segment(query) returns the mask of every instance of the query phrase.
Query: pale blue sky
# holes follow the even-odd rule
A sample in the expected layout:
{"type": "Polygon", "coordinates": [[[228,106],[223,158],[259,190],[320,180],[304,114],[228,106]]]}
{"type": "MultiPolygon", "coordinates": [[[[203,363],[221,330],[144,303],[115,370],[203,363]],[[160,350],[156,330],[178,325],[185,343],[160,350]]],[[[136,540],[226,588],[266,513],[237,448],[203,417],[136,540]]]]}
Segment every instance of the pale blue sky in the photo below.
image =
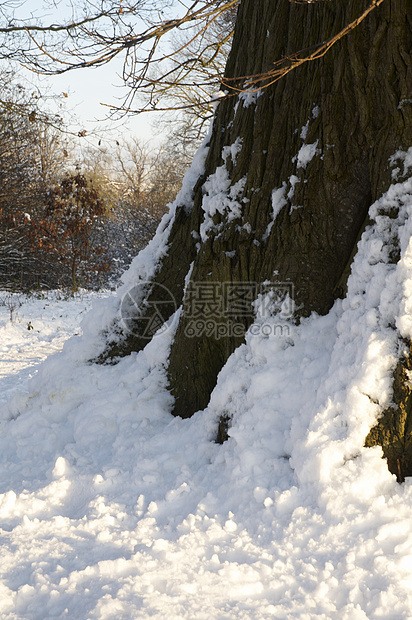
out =
{"type": "MultiPolygon", "coordinates": [[[[75,70],[62,75],[48,77],[43,83],[49,84],[53,91],[57,94],[64,92],[69,95],[66,101],[67,108],[72,111],[79,120],[81,125],[90,133],[95,129],[99,131],[108,124],[100,122],[109,115],[110,109],[101,104],[120,104],[122,96],[126,93],[126,89],[121,87],[121,78],[117,76],[115,64],[110,63],[109,65],[95,69],[75,70]]],[[[154,114],[143,114],[138,116],[133,115],[121,122],[114,125],[122,133],[126,132],[136,134],[144,139],[148,139],[153,135],[150,127],[154,114]]]]}
{"type": "MultiPolygon", "coordinates": [[[[90,136],[95,131],[101,133],[108,124],[100,121],[108,116],[110,110],[101,104],[120,104],[126,90],[122,85],[121,74],[123,58],[119,57],[107,65],[94,69],[79,69],[60,75],[49,77],[37,77],[27,71],[26,75],[41,89],[51,89],[55,94],[68,93],[68,98],[64,100],[68,111],[73,112],[80,122],[73,129],[85,129],[90,136]]],[[[41,18],[44,23],[63,21],[63,16],[67,16],[67,6],[65,2],[59,2],[57,7],[47,8],[48,2],[41,0],[24,0],[16,11],[15,16],[26,21],[30,15],[41,18]]],[[[144,140],[152,139],[154,135],[151,125],[157,116],[156,114],[144,113],[146,114],[129,116],[120,123],[111,124],[113,140],[118,135],[124,134],[128,135],[132,134],[144,140]]]]}

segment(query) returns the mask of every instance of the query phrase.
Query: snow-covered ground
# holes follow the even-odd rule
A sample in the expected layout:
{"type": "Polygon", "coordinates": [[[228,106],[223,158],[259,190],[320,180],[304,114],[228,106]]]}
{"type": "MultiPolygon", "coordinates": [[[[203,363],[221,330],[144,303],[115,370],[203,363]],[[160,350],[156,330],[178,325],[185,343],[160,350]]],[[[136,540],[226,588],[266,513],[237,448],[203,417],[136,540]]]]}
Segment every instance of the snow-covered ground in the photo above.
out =
{"type": "MultiPolygon", "coordinates": [[[[27,299],[11,323],[8,305],[0,307],[1,368],[0,491],[0,618],[5,619],[132,619],[141,618],[203,620],[245,619],[398,620],[412,618],[412,481],[399,485],[387,469],[379,448],[364,448],[364,436],[391,399],[391,376],[403,337],[412,339],[412,180],[395,184],[371,209],[372,225],[364,234],[353,267],[347,299],[338,302],[326,317],[312,316],[286,334],[253,329],[222,370],[208,407],[187,421],[171,416],[172,399],[167,388],[166,366],[174,325],[155,337],[142,352],[128,356],[115,365],[99,365],[89,362],[104,346],[103,326],[109,326],[119,307],[121,292],[98,299],[86,296],[75,299],[27,299]],[[233,417],[229,440],[220,446],[214,440],[221,414],[233,417]],[[397,242],[402,258],[396,265],[389,260],[388,247],[397,242]]],[[[153,273],[154,262],[164,251],[170,218],[166,218],[150,247],[139,256],[124,279],[124,288],[153,273]]],[[[278,319],[257,316],[255,326],[278,319]]]]}
{"type": "Polygon", "coordinates": [[[411,486],[398,487],[373,449],[354,461],[337,489],[316,481],[300,483],[290,463],[290,429],[299,412],[314,408],[319,380],[327,374],[340,312],[308,321],[285,343],[280,338],[252,339],[233,356],[224,371],[209,409],[185,421],[171,417],[163,364],[171,333],[154,339],[145,352],[129,357],[115,366],[84,365],[76,361],[76,338],[68,342],[65,351],[38,365],[45,354],[59,350],[70,332],[79,332],[78,321],[92,300],[86,297],[67,301],[30,299],[20,309],[12,324],[6,307],[1,309],[2,387],[11,402],[3,411],[0,442],[1,467],[0,488],[1,557],[0,618],[69,618],[76,620],[91,618],[326,618],[410,618],[411,599],[409,576],[412,569],[410,504],[411,486]],[[221,446],[213,442],[218,414],[223,409],[236,415],[229,442],[221,446]],[[26,378],[38,374],[24,391],[26,378]]]}
{"type": "Polygon", "coordinates": [[[42,292],[29,296],[0,290],[0,406],[9,400],[19,386],[24,386],[26,382],[35,372],[39,363],[53,353],[60,351],[66,339],[80,332],[80,322],[82,317],[91,307],[93,298],[102,296],[102,293],[96,294],[81,292],[72,297],[60,291],[42,292]]]}

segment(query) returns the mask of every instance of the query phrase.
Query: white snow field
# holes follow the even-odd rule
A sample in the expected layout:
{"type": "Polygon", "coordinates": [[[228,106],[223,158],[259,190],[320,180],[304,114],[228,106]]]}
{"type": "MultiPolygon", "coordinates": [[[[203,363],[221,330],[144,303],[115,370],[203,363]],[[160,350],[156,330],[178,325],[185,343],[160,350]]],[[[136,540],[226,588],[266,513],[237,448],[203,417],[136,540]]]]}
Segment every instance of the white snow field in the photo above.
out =
{"type": "MultiPolygon", "coordinates": [[[[222,370],[208,407],[187,420],[172,417],[166,372],[168,352],[173,336],[173,326],[153,338],[144,351],[128,356],[112,366],[89,363],[104,347],[103,329],[111,324],[126,288],[153,275],[158,258],[165,252],[173,211],[166,216],[154,240],[134,261],[119,292],[96,300],[90,296],[62,302],[55,298],[27,300],[11,323],[8,307],[0,307],[1,369],[0,494],[0,616],[2,620],[91,619],[227,620],[234,619],[402,620],[412,618],[412,482],[398,483],[388,471],[380,449],[363,447],[365,435],[391,400],[391,375],[399,352],[400,336],[412,339],[412,181],[395,182],[390,189],[371,209],[372,223],[363,236],[353,266],[347,297],[323,317],[313,315],[296,327],[291,320],[289,336],[258,329],[263,320],[276,323],[277,318],[258,315],[253,329],[222,370]],[[229,440],[220,446],[214,442],[220,415],[233,416],[229,440]],[[388,245],[397,238],[402,258],[396,265],[389,262],[388,245]],[[82,321],[80,336],[79,320],[93,300],[95,305],[82,321]]],[[[192,177],[202,165],[202,150],[192,168],[192,177]]],[[[190,198],[190,173],[183,190],[190,198]]]]}

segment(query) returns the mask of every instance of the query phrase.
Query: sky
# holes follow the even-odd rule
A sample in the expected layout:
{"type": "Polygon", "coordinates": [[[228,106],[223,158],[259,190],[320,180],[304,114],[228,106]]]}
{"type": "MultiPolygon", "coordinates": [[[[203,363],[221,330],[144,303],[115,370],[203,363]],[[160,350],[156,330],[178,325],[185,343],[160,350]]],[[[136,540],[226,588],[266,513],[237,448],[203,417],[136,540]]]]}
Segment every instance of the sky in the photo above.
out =
{"type": "MultiPolygon", "coordinates": [[[[18,69],[18,75],[24,74],[26,79],[38,86],[41,91],[45,90],[60,95],[66,92],[65,106],[67,113],[64,117],[66,122],[72,118],[74,122],[72,129],[76,131],[86,130],[89,140],[94,140],[93,135],[98,134],[97,140],[115,141],[119,136],[135,136],[145,141],[158,139],[158,131],[153,126],[157,120],[157,115],[149,113],[138,115],[129,115],[120,121],[112,122],[105,121],[109,115],[110,111],[107,105],[120,105],[127,91],[123,85],[121,75],[123,58],[119,57],[108,64],[98,68],[89,68],[70,71],[62,75],[50,76],[37,76],[31,72],[18,69]]],[[[42,0],[26,0],[16,9],[15,17],[26,20],[28,15],[40,18],[44,24],[63,22],[68,13],[64,2],[57,3],[52,9],[42,0]]]]}
{"type": "Polygon", "coordinates": [[[126,91],[117,72],[119,67],[110,64],[103,67],[92,69],[77,70],[61,75],[38,78],[34,77],[35,83],[50,89],[59,96],[63,93],[69,94],[65,101],[68,117],[73,117],[73,125],[81,130],[85,129],[90,137],[94,134],[109,140],[114,140],[121,135],[128,135],[132,134],[144,141],[154,139],[154,133],[153,122],[155,121],[154,114],[130,115],[120,121],[115,122],[107,120],[110,112],[108,105],[116,105],[121,103],[122,96],[126,91]]]}

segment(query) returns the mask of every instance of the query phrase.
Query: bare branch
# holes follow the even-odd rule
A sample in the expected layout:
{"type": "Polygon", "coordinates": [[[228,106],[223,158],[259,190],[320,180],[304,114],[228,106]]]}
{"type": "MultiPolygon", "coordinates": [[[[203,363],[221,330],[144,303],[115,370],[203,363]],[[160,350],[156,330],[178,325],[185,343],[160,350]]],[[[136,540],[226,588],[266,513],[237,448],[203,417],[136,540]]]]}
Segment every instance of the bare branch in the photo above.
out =
{"type": "MultiPolygon", "coordinates": [[[[222,84],[227,87],[232,91],[240,92],[253,93],[268,87],[276,82],[293,70],[306,63],[320,58],[326,54],[335,44],[352,31],[366,18],[368,14],[384,2],[386,0],[373,0],[368,7],[360,16],[349,24],[336,35],[316,47],[316,50],[307,55],[308,50],[301,50],[294,55],[274,62],[274,67],[267,72],[250,76],[237,77],[233,78],[222,77],[222,84]],[[236,86],[235,82],[242,81],[248,81],[248,87],[240,86],[236,86]]],[[[305,3],[310,3],[314,0],[304,0],[305,3]]],[[[235,93],[230,93],[230,97],[235,93]]]]}
{"type": "MultiPolygon", "coordinates": [[[[229,77],[224,76],[225,52],[233,33],[233,24],[229,23],[226,29],[216,29],[216,24],[239,6],[239,0],[194,0],[187,6],[178,0],[180,7],[184,7],[183,14],[168,20],[161,10],[161,0],[108,0],[104,2],[105,10],[96,11],[90,0],[86,0],[89,12],[78,19],[73,19],[65,24],[11,23],[0,27],[0,33],[6,39],[2,49],[3,58],[16,58],[27,67],[42,74],[60,74],[79,68],[103,66],[123,54],[123,80],[130,92],[120,106],[109,105],[112,114],[141,113],[147,111],[199,111],[198,116],[203,120],[210,110],[210,94],[220,86],[229,91],[227,96],[237,96],[240,92],[251,93],[268,87],[301,65],[321,58],[340,40],[352,31],[376,8],[386,0],[372,0],[366,10],[337,34],[313,48],[299,51],[291,56],[276,60],[268,70],[259,74],[229,77]],[[190,34],[165,54],[161,46],[166,41],[170,45],[169,34],[186,32],[190,34]],[[144,98],[140,106],[134,103],[140,92],[144,98]]],[[[289,2],[311,4],[322,0],[289,0],[289,2]]]]}

